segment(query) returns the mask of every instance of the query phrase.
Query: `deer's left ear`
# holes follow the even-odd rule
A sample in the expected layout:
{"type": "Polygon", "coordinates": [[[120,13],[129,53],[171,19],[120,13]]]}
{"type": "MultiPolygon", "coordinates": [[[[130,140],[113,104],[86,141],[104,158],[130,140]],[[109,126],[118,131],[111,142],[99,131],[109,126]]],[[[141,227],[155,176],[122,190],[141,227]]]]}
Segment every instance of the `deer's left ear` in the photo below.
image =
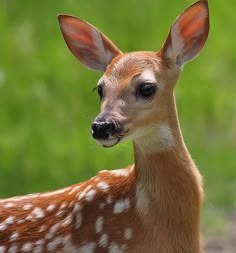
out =
{"type": "Polygon", "coordinates": [[[121,52],[105,35],[96,28],[90,24],[81,19],[72,16],[66,15],[59,15],[58,18],[61,30],[66,43],[69,48],[74,55],[82,64],[91,69],[104,72],[112,59],[121,52]]]}
{"type": "Polygon", "coordinates": [[[191,6],[182,13],[175,21],[171,27],[170,31],[166,40],[162,47],[161,51],[169,60],[173,61],[180,66],[196,57],[200,52],[204,45],[207,39],[209,30],[209,15],[208,4],[207,0],[201,0],[191,6]]]}

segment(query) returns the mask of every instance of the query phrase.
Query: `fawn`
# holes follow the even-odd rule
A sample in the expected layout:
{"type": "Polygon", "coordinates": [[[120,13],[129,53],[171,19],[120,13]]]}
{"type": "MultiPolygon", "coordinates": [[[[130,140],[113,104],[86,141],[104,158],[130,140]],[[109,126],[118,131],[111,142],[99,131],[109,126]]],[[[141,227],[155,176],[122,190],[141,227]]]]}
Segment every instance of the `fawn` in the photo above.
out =
{"type": "Polygon", "coordinates": [[[179,124],[173,90],[183,65],[197,56],[205,44],[209,30],[208,1],[198,1],[183,12],[174,22],[164,43],[159,52],[139,52],[123,53],[102,33],[90,24],[78,18],[66,15],[59,15],[58,18],[62,33],[69,48],[79,61],[87,67],[104,73],[97,86],[97,90],[101,101],[101,111],[92,124],[91,131],[93,138],[104,147],[111,147],[122,141],[129,139],[133,140],[134,156],[134,164],[126,168],[112,171],[102,171],[89,180],[60,190],[4,199],[0,201],[0,253],[29,252],[37,253],[46,252],[89,253],[144,253],[202,253],[200,238],[200,211],[203,195],[201,176],[184,143],[179,124]]]}

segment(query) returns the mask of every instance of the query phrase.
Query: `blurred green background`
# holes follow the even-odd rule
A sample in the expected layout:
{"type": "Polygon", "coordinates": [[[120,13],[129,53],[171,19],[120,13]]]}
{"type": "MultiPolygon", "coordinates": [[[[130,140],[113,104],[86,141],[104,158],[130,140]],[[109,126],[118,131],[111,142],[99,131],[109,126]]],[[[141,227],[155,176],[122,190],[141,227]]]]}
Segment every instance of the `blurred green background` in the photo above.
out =
{"type": "MultiPolygon", "coordinates": [[[[194,2],[189,0],[180,1],[148,0],[143,1],[125,0],[116,1],[102,0],[31,1],[27,0],[0,0],[0,197],[4,197],[41,191],[46,191],[66,186],[92,177],[98,170],[120,168],[132,163],[132,143],[125,143],[111,149],[102,149],[90,138],[90,124],[99,111],[99,100],[96,92],[91,92],[102,74],[85,69],[68,50],[62,38],[56,18],[57,13],[65,13],[78,16],[92,23],[113,40],[122,51],[145,50],[158,50],[165,38],[172,22],[183,10],[194,2]]],[[[211,28],[208,41],[199,58],[185,66],[183,73],[176,88],[176,96],[180,120],[185,140],[204,177],[206,197],[203,213],[203,222],[206,231],[224,231],[228,214],[236,209],[236,60],[236,37],[234,0],[229,0],[224,5],[219,1],[210,1],[211,28]]]]}

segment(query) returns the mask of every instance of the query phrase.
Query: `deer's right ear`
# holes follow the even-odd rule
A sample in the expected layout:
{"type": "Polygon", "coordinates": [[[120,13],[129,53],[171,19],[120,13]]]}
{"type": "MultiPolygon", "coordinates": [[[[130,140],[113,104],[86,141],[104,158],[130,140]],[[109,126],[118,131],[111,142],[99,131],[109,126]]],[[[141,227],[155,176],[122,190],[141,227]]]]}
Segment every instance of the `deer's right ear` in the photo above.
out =
{"type": "Polygon", "coordinates": [[[63,36],[67,45],[71,51],[80,62],[87,67],[91,69],[104,72],[110,62],[116,55],[121,54],[121,51],[102,33],[90,24],[81,19],[72,16],[66,15],[59,15],[58,19],[63,36]]]}

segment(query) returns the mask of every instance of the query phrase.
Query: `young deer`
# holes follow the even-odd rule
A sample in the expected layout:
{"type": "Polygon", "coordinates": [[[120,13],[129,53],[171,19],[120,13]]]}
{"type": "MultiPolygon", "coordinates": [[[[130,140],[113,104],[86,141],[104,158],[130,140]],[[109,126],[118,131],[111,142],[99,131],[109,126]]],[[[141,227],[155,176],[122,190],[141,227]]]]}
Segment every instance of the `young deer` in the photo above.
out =
{"type": "Polygon", "coordinates": [[[92,124],[92,135],[97,142],[105,147],[112,147],[121,141],[129,139],[133,141],[135,163],[125,169],[99,172],[97,176],[85,182],[56,191],[0,200],[0,253],[29,252],[37,253],[46,252],[89,253],[119,253],[123,252],[134,253],[201,253],[199,226],[200,212],[203,193],[201,175],[192,160],[181,135],[173,91],[183,65],[197,56],[203,47],[208,36],[209,26],[208,5],[207,1],[199,1],[187,9],[175,20],[163,45],[159,52],[142,52],[123,53],[103,34],[87,22],[72,16],[59,15],[58,19],[65,41],[72,52],[83,65],[92,69],[105,72],[97,86],[101,102],[101,112],[92,124]]]}

